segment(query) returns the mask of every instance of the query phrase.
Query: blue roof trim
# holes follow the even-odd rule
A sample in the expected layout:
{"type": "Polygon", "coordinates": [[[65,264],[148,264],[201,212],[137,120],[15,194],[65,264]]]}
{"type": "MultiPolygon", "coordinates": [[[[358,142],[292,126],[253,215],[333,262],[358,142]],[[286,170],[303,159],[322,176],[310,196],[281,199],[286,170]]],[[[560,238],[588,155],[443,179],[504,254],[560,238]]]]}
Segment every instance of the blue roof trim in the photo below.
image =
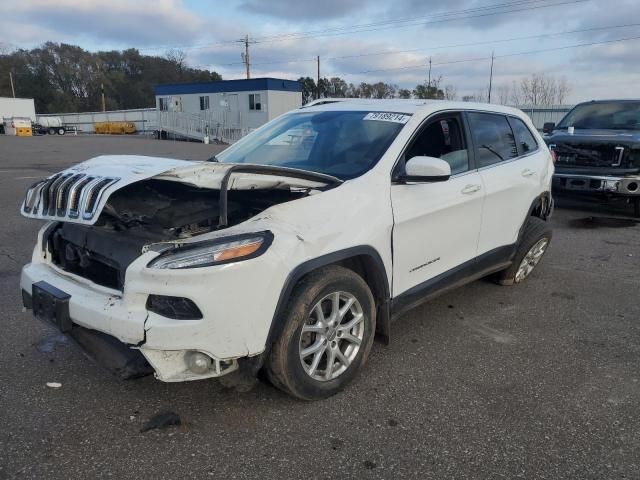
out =
{"type": "Polygon", "coordinates": [[[256,79],[233,80],[226,80],[210,82],[183,83],[173,84],[163,84],[155,85],[154,90],[156,96],[174,95],[181,94],[214,93],[231,92],[262,91],[266,90],[302,92],[302,85],[296,81],[271,78],[254,78],[256,79]]]}

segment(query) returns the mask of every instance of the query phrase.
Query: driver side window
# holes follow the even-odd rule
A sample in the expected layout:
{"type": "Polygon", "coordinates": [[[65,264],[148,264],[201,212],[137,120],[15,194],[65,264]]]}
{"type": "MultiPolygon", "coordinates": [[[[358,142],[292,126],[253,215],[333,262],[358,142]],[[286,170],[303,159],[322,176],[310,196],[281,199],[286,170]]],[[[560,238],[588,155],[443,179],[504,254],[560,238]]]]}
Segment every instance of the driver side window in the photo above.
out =
{"type": "Polygon", "coordinates": [[[452,175],[462,173],[469,170],[469,157],[461,120],[459,115],[453,114],[450,116],[442,116],[428,123],[414,140],[405,155],[405,161],[417,156],[426,156],[439,158],[449,163],[452,175]]]}

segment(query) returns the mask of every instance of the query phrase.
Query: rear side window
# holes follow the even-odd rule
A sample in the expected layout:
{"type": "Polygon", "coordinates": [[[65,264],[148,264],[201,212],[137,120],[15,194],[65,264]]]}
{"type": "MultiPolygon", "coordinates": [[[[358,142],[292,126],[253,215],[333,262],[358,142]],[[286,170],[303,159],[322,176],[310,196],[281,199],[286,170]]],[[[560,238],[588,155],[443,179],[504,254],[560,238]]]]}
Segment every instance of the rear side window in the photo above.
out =
{"type": "Polygon", "coordinates": [[[470,112],[468,116],[471,130],[474,141],[475,154],[478,167],[483,167],[514,158],[518,156],[517,146],[512,130],[506,117],[501,115],[485,113],[470,112]]]}
{"type": "Polygon", "coordinates": [[[523,121],[517,118],[512,117],[510,120],[515,136],[518,147],[519,146],[521,156],[535,151],[538,149],[538,145],[532,133],[523,121]]]}

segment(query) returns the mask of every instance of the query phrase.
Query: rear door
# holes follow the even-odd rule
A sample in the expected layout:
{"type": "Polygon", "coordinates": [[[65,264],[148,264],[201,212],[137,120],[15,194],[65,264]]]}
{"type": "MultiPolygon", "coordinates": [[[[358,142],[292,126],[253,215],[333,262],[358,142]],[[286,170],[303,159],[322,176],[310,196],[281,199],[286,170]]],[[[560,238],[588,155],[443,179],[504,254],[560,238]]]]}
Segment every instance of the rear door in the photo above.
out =
{"type": "Polygon", "coordinates": [[[393,240],[393,293],[394,297],[457,267],[466,262],[472,262],[476,254],[481,218],[483,192],[481,179],[473,164],[473,158],[469,150],[468,131],[460,112],[443,113],[428,120],[408,146],[396,167],[396,172],[400,174],[406,161],[414,156],[428,156],[440,158],[450,163],[452,175],[448,181],[433,183],[392,184],[391,195],[394,219],[393,240]]]}
{"type": "Polygon", "coordinates": [[[472,134],[475,156],[485,194],[483,213],[478,245],[479,256],[501,247],[513,245],[517,240],[519,232],[533,201],[540,193],[540,185],[546,159],[544,152],[537,143],[529,129],[521,119],[500,114],[483,112],[468,112],[467,116],[472,134]]]}

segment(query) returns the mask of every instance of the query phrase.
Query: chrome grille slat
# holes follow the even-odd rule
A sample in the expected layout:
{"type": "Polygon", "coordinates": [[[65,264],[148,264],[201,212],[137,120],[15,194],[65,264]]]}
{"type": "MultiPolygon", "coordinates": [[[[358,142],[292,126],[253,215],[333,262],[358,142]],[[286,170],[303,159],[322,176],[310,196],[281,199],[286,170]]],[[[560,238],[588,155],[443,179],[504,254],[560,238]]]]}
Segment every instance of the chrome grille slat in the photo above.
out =
{"type": "Polygon", "coordinates": [[[120,180],[120,178],[89,175],[85,173],[62,172],[32,185],[26,193],[22,209],[24,214],[38,218],[75,219],[83,223],[90,221],[94,218],[107,189],[120,180]]]}
{"type": "Polygon", "coordinates": [[[66,216],[68,205],[68,192],[70,187],[74,184],[81,180],[85,175],[83,174],[77,174],[71,176],[61,183],[58,189],[56,197],[56,212],[57,216],[62,217],[66,216]]]}
{"type": "Polygon", "coordinates": [[[95,214],[97,207],[104,192],[108,187],[117,181],[117,179],[109,178],[103,178],[101,182],[94,186],[87,196],[86,201],[83,205],[83,219],[88,220],[92,218],[95,214]]]}
{"type": "Polygon", "coordinates": [[[46,217],[47,213],[49,204],[48,202],[49,196],[49,191],[53,183],[59,178],[61,174],[56,174],[48,179],[43,186],[40,193],[40,201],[39,203],[42,207],[42,215],[46,217]]]}
{"type": "Polygon", "coordinates": [[[58,190],[63,182],[71,176],[71,174],[66,174],[61,176],[57,180],[53,182],[49,190],[48,195],[48,201],[47,216],[56,216],[56,208],[57,194],[58,190]]]}
{"type": "Polygon", "coordinates": [[[24,211],[27,213],[31,213],[34,208],[36,201],[39,192],[46,180],[41,181],[36,183],[28,190],[27,195],[25,199],[24,206],[24,211]]]}
{"type": "Polygon", "coordinates": [[[77,182],[70,188],[68,198],[68,215],[72,218],[77,218],[79,215],[79,211],[80,197],[83,189],[89,182],[93,181],[95,177],[89,176],[84,178],[77,182]]]}

